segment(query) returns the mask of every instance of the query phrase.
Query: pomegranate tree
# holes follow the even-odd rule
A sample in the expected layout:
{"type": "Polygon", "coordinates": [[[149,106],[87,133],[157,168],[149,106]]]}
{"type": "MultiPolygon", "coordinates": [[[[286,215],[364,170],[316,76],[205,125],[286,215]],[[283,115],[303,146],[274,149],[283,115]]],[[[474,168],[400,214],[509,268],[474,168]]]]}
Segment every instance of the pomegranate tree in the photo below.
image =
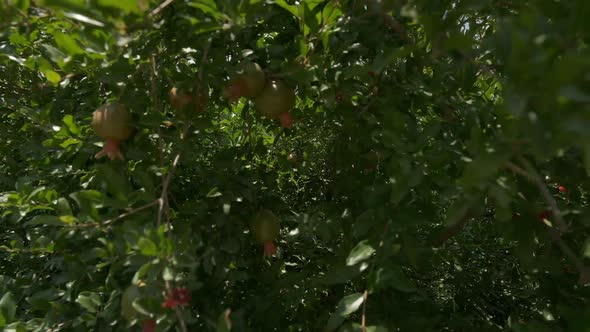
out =
{"type": "Polygon", "coordinates": [[[256,241],[263,245],[265,257],[270,257],[276,253],[276,247],[274,243],[279,234],[280,228],[280,222],[278,217],[272,212],[266,209],[261,209],[255,216],[250,225],[250,228],[256,241]]]}
{"type": "Polygon", "coordinates": [[[223,94],[233,102],[242,97],[253,98],[259,95],[265,85],[265,75],[260,66],[256,63],[248,62],[235,74],[231,78],[229,86],[225,90],[223,94]]]}
{"type": "Polygon", "coordinates": [[[131,136],[133,128],[130,126],[131,117],[124,105],[117,103],[109,103],[100,107],[93,113],[92,126],[98,136],[102,138],[105,142],[103,148],[94,157],[99,158],[106,156],[112,160],[117,159],[124,160],[124,157],[120,150],[119,144],[126,140],[131,136]]]}

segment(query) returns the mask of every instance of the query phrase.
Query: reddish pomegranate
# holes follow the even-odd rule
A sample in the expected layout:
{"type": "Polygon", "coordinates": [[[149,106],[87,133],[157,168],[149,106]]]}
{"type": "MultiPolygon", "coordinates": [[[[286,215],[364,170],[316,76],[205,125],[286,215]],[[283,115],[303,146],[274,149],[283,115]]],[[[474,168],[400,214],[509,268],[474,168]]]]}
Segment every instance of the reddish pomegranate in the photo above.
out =
{"type": "Polygon", "coordinates": [[[194,114],[190,109],[194,109],[198,113],[203,112],[208,101],[209,97],[209,91],[208,86],[198,83],[197,83],[192,91],[183,90],[176,87],[172,88],[169,93],[169,99],[171,104],[176,111],[178,116],[182,118],[188,117],[194,114]]]}
{"type": "Polygon", "coordinates": [[[260,94],[254,100],[256,108],[259,111],[264,115],[270,118],[275,118],[290,111],[295,105],[296,98],[295,95],[294,90],[287,86],[283,81],[276,79],[272,79],[267,81],[266,85],[260,94]]]}
{"type": "Polygon", "coordinates": [[[265,75],[260,66],[256,63],[247,62],[231,79],[229,86],[224,91],[224,95],[233,102],[236,101],[242,97],[253,98],[260,94],[265,85],[265,75]]]}
{"type": "Polygon", "coordinates": [[[564,193],[567,192],[567,188],[564,186],[559,186],[558,189],[560,193],[564,193]]]}
{"type": "Polygon", "coordinates": [[[255,216],[250,225],[250,228],[257,242],[263,245],[264,256],[267,257],[273,256],[276,252],[276,247],[274,243],[280,232],[280,222],[278,217],[272,212],[262,208],[255,216]]]}
{"type": "Polygon", "coordinates": [[[117,159],[124,160],[124,157],[120,150],[119,144],[126,140],[131,136],[133,129],[130,124],[131,118],[124,105],[117,103],[109,103],[100,107],[93,113],[92,126],[98,136],[105,140],[105,143],[101,151],[96,154],[94,158],[99,158],[106,156],[112,160],[117,159]]]}

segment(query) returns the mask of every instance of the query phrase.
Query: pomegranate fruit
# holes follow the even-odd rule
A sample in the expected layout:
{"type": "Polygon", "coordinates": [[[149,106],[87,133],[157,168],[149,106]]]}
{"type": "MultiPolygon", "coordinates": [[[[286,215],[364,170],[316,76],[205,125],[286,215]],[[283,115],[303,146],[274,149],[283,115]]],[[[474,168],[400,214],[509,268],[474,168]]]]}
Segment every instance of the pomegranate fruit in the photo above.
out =
{"type": "Polygon", "coordinates": [[[122,295],[121,302],[121,315],[130,321],[136,318],[138,314],[137,310],[133,306],[133,302],[140,297],[140,292],[139,287],[135,285],[131,285],[126,289],[122,295]]]}
{"type": "Polygon", "coordinates": [[[260,94],[254,100],[256,108],[259,111],[264,115],[270,118],[275,118],[282,114],[287,113],[295,106],[295,92],[282,81],[276,79],[272,79],[267,81],[266,85],[260,94]]]}
{"type": "Polygon", "coordinates": [[[280,229],[280,222],[278,217],[272,212],[262,208],[255,216],[250,225],[250,228],[257,242],[263,245],[264,251],[264,256],[267,257],[273,256],[276,252],[276,247],[274,243],[275,239],[278,237],[280,229]]]}
{"type": "Polygon", "coordinates": [[[298,158],[297,153],[293,152],[291,153],[287,156],[287,160],[292,163],[294,163],[298,161],[298,158]]]}
{"type": "Polygon", "coordinates": [[[223,94],[233,102],[236,101],[242,97],[253,98],[260,94],[265,85],[265,75],[260,66],[256,63],[251,63],[247,63],[231,78],[229,86],[225,90],[223,94]]]}
{"type": "Polygon", "coordinates": [[[174,87],[170,90],[169,95],[170,103],[177,112],[178,116],[184,119],[194,114],[190,109],[194,109],[198,113],[203,112],[208,101],[209,97],[209,90],[207,85],[197,83],[192,91],[187,91],[174,87]]]}
{"type": "Polygon", "coordinates": [[[133,129],[130,124],[131,118],[124,105],[117,103],[109,103],[100,107],[93,113],[92,126],[98,136],[105,140],[105,143],[101,151],[96,154],[94,158],[99,158],[106,156],[112,160],[117,159],[124,160],[124,157],[119,148],[120,143],[128,139],[131,135],[133,129]]]}

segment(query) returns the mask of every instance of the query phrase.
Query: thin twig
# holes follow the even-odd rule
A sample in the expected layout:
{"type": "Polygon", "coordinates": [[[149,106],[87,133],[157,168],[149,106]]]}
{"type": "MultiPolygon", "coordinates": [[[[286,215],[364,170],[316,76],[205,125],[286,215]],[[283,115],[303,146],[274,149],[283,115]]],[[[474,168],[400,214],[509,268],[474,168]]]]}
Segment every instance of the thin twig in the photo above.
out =
{"type": "Polygon", "coordinates": [[[108,226],[115,222],[134,214],[149,208],[158,204],[159,200],[154,200],[154,201],[139,207],[130,210],[113,218],[107,220],[101,223],[90,223],[78,224],[72,226],[78,228],[97,227],[104,226],[108,226]]]}
{"type": "Polygon", "coordinates": [[[361,322],[361,330],[362,332],[366,332],[366,305],[368,297],[368,290],[365,290],[363,294],[363,304],[361,322]]]}
{"type": "Polygon", "coordinates": [[[165,8],[173,2],[175,0],[167,0],[162,3],[150,13],[150,17],[151,15],[152,17],[156,15],[165,8]]]}
{"type": "Polygon", "coordinates": [[[171,167],[167,174],[164,175],[164,179],[162,185],[162,190],[161,195],[159,199],[159,209],[157,221],[157,225],[161,225],[162,219],[165,211],[165,207],[167,207],[167,198],[168,190],[171,179],[181,157],[179,152],[174,159],[171,167]]]}
{"type": "Polygon", "coordinates": [[[103,226],[109,225],[117,221],[127,217],[131,215],[149,208],[157,204],[159,200],[155,200],[153,201],[140,207],[133,209],[114,218],[107,220],[102,223],[103,226]]]}

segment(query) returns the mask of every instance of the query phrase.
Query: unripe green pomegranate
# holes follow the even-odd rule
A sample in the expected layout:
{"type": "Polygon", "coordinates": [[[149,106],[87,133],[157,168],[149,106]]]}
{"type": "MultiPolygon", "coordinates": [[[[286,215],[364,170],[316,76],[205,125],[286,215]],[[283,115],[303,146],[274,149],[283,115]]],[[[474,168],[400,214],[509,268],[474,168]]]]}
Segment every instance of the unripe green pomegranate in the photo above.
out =
{"type": "Polygon", "coordinates": [[[295,95],[294,90],[287,86],[283,81],[276,79],[272,79],[267,81],[266,85],[262,91],[254,100],[256,109],[264,115],[270,118],[276,118],[283,114],[289,114],[289,112],[295,105],[295,95]]]}
{"type": "Polygon", "coordinates": [[[269,257],[276,253],[276,247],[274,243],[280,232],[280,220],[274,213],[265,209],[261,209],[254,217],[250,224],[250,228],[255,239],[258,242],[264,246],[264,256],[269,257]]]}
{"type": "Polygon", "coordinates": [[[235,74],[231,78],[229,86],[224,90],[224,95],[232,101],[237,101],[240,97],[254,98],[262,91],[265,85],[265,75],[260,66],[256,63],[248,62],[242,66],[242,68],[235,74]]]}
{"type": "Polygon", "coordinates": [[[122,295],[121,302],[121,315],[130,321],[136,318],[138,314],[137,310],[133,306],[133,302],[140,297],[140,292],[139,287],[135,285],[131,285],[126,289],[122,295]]]}
{"type": "Polygon", "coordinates": [[[106,156],[112,160],[117,158],[124,160],[123,154],[121,152],[119,147],[120,143],[126,140],[131,136],[133,129],[130,124],[131,118],[124,105],[117,103],[109,103],[100,107],[93,113],[92,126],[98,136],[105,140],[105,143],[102,150],[95,155],[96,158],[100,158],[106,156]]]}

